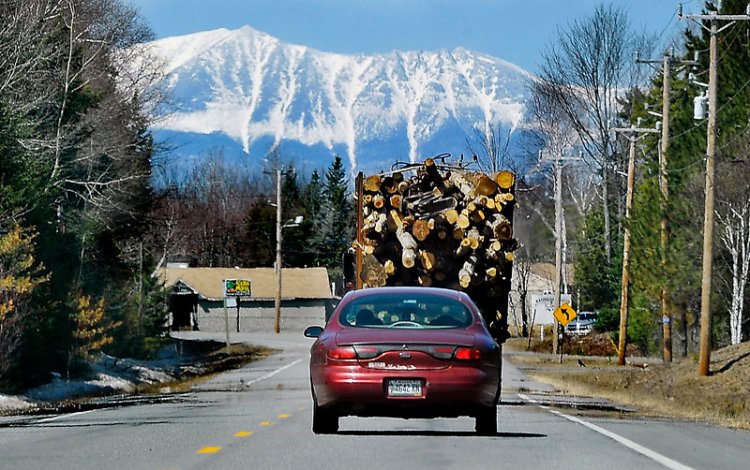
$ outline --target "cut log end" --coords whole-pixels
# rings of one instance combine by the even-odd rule
[[[380,176],[376,175],[372,175],[367,177],[364,181],[363,186],[366,191],[374,192],[378,192],[380,189],[382,180]]]
[[[499,187],[504,190],[509,190],[514,186],[515,182],[515,176],[513,172],[505,170],[498,172],[495,176],[495,180]]]
[[[412,233],[416,239],[420,241],[424,241],[430,233],[429,222],[421,219],[418,219],[413,223],[412,228]]]

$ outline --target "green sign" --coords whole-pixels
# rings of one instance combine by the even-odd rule
[[[224,279],[224,297],[251,297],[251,281],[246,279]]]

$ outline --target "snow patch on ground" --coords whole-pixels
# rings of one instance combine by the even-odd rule
[[[42,406],[49,403],[87,396],[97,396],[132,393],[136,390],[137,386],[168,382],[177,379],[171,372],[180,364],[180,358],[177,354],[167,350],[160,359],[152,361],[139,361],[131,359],[119,359],[101,353],[96,361],[91,364],[91,369],[85,378],[67,380],[59,374],[55,374],[51,382],[35,388],[26,390],[20,395],[8,395],[0,394],[0,413],[26,410]]]

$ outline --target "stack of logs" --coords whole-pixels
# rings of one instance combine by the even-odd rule
[[[515,176],[511,171],[502,171],[492,176],[451,167],[441,167],[432,159],[410,170],[358,178],[358,189],[361,218],[358,223],[358,244],[362,252],[360,276],[363,286],[410,285],[445,287],[467,292],[481,308],[494,310],[507,303],[507,294],[510,288],[511,263],[517,244],[513,238],[512,221],[514,198]]]

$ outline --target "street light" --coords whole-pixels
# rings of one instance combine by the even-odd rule
[[[303,222],[303,216],[296,216],[293,220],[291,219],[282,225],[280,223],[279,225],[281,212],[279,203],[277,206],[277,236],[276,259],[277,289],[275,303],[275,320],[274,329],[276,333],[280,332],[281,295],[282,287],[282,273],[281,275],[282,261],[281,249],[282,243],[282,229],[286,228],[297,227]]]
[[[280,333],[281,296],[282,288],[282,256],[281,252],[282,244],[282,228],[298,227],[303,221],[303,216],[298,216],[282,224],[281,193],[281,169],[277,169],[276,172],[276,223],[276,261],[277,289],[275,301],[275,315],[274,332]]]

